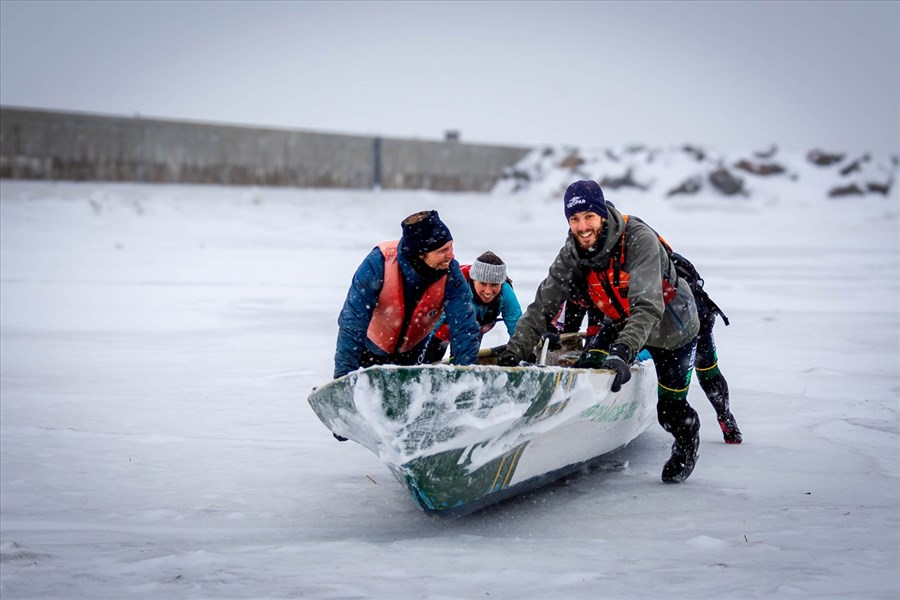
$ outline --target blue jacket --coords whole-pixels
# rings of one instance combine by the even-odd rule
[[[368,339],[366,334],[384,281],[384,257],[379,248],[375,247],[364,260],[354,275],[345,302],[338,318],[339,329],[336,347],[334,377],[339,377],[359,368],[359,361],[364,349],[377,355],[388,356]],[[476,363],[479,346],[479,326],[475,319],[471,290],[460,270],[459,263],[454,259],[450,265],[445,288],[444,306],[444,322],[449,324],[451,332],[451,351],[454,363],[463,365]],[[421,276],[414,270],[402,253],[398,252],[398,260],[404,284],[404,302],[409,306],[418,302],[422,292],[415,298],[410,298],[409,289],[424,287]],[[428,337],[414,349],[423,353]]]

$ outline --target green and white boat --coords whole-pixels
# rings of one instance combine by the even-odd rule
[[[632,378],[617,394],[610,391],[613,372],[555,366],[525,366],[519,367],[426,365],[413,367],[381,366],[358,370],[313,390],[308,399],[317,416],[333,432],[373,451],[408,491],[417,505],[427,512],[440,515],[463,515],[547,483],[580,469],[631,442],[656,420],[656,374],[651,360],[632,366]]]

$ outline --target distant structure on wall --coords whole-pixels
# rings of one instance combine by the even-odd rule
[[[443,141],[431,141],[345,135],[191,122],[109,116],[0,106],[0,178],[55,180],[217,184],[341,188],[426,189],[440,191],[489,191],[506,168],[516,164],[531,148],[461,143],[459,131],[448,131]]]

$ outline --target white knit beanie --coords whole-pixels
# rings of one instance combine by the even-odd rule
[[[492,252],[488,251],[477,258],[470,267],[469,275],[471,280],[487,283],[501,284],[507,280],[505,263]]]

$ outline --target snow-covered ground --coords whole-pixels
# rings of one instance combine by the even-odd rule
[[[443,519],[422,514],[376,456],[357,444],[336,442],[305,402],[310,389],[331,379],[337,315],[355,268],[377,241],[399,237],[399,221],[416,210],[437,208],[453,233],[462,263],[490,248],[506,260],[521,302],[527,304],[566,235],[558,184],[490,195],[2,181],[0,185],[0,589],[3,599],[220,598],[527,599],[558,598],[897,598],[900,593],[900,223],[898,192],[832,199],[803,175],[755,181],[748,196],[723,197],[712,190],[666,199],[662,189],[623,188],[607,193],[617,206],[648,221],[700,268],[710,293],[733,321],[715,332],[745,443],[725,446],[711,408],[697,385],[689,397],[703,418],[701,457],[689,481],[669,487],[658,478],[672,439],[655,424],[615,458],[625,469],[595,469],[464,518]],[[485,343],[506,341],[497,327]]]

